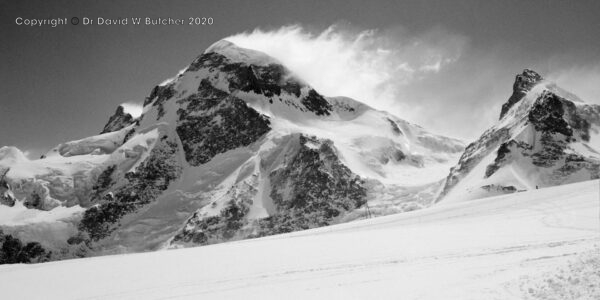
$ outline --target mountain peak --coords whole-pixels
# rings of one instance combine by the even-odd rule
[[[233,62],[244,63],[254,65],[267,65],[275,63],[280,64],[277,60],[262,52],[250,49],[240,47],[233,43],[229,41],[225,40],[220,40],[212,45],[204,51],[203,55],[212,53],[216,53],[222,55],[226,57]]]
[[[596,179],[600,177],[600,155],[598,151],[598,126],[600,126],[600,106],[586,104],[574,95],[551,82],[545,81],[541,75],[531,69],[525,69],[522,73],[517,75],[513,87],[513,93],[509,99],[502,107],[501,120],[482,134],[480,138],[468,146],[456,166],[452,168],[440,197],[450,202],[491,196],[586,180]]]
[[[133,123],[134,119],[132,115],[128,113],[123,105],[119,105],[115,113],[111,116],[101,132],[101,134],[109,132],[117,131]]]
[[[522,99],[526,94],[529,91],[538,83],[544,79],[540,74],[533,70],[529,69],[524,69],[522,73],[516,75],[515,80],[513,86],[513,93],[508,100],[502,107],[500,117],[501,120],[511,107]]]
[[[217,52],[218,52],[221,50],[233,47],[237,47],[235,44],[229,41],[225,40],[219,40],[211,45],[210,47],[206,49],[204,53]]]
[[[539,81],[543,79],[543,77],[537,72],[531,69],[525,68],[522,73],[517,75],[516,78],[516,80],[523,80],[523,78],[527,78],[527,80],[534,81]]]

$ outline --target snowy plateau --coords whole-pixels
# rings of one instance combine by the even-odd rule
[[[275,59],[263,53],[239,47],[225,40],[213,44],[177,75],[156,86],[145,99],[142,112],[132,112],[126,105],[118,107],[98,135],[58,144],[39,159],[28,159],[19,148],[0,147],[0,265],[0,291],[10,299],[236,299],[240,298],[341,299],[600,299],[600,106],[587,103],[528,68],[516,76],[511,97],[503,104],[498,121],[471,144],[433,133],[385,111],[377,110],[355,99],[321,94]]]

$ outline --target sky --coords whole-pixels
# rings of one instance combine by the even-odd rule
[[[452,0],[388,1],[292,1],[280,0],[231,1],[141,1],[22,1],[0,0],[0,83],[0,146],[11,145],[18,147],[33,157],[38,156],[60,143],[98,134],[118,105],[125,103],[135,111],[154,86],[177,73],[214,42],[225,38],[241,46],[263,51],[277,58],[306,81],[327,96],[349,96],[380,109],[384,109],[437,133],[472,141],[498,118],[500,106],[510,97],[514,76],[525,68],[532,68],[589,103],[600,103],[600,1],[512,1],[456,1]],[[136,17],[171,18],[210,17],[215,21],[212,25],[197,26],[71,25],[53,27],[17,25],[15,20],[20,17],[26,19],[87,17],[93,20]]]

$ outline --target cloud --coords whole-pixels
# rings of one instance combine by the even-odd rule
[[[433,30],[420,35],[411,35],[401,28],[382,30],[357,30],[334,25],[318,33],[309,32],[299,25],[292,25],[269,31],[264,31],[259,29],[225,38],[242,47],[258,50],[273,56],[326,96],[348,96],[364,102],[379,109],[389,109],[398,103],[397,94],[402,87],[422,78],[438,72],[459,58],[467,41],[465,37],[448,33],[441,30]]]
[[[546,77],[561,87],[575,94],[585,102],[591,103],[600,104],[600,62],[595,64],[588,64],[583,66],[579,65],[567,67],[550,72]]]
[[[26,150],[22,151],[23,155],[25,155],[28,159],[32,159],[32,152],[29,150]]]
[[[143,106],[141,103],[129,102],[126,102],[121,104],[121,105],[124,109],[125,113],[128,113],[132,115],[132,117],[136,118],[140,116],[142,114],[143,110]]]
[[[39,159],[41,155],[45,154],[47,151],[47,149],[35,148],[27,148],[23,150],[22,151],[23,155],[28,159],[30,160],[34,160]]]

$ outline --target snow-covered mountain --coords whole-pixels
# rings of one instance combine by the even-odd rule
[[[517,75],[513,87],[513,93],[502,107],[499,122],[484,132],[478,140],[468,145],[456,166],[452,168],[439,199],[443,203],[473,199],[582,181],[600,178],[600,106],[585,103],[576,96],[545,80],[537,72],[527,69]]]
[[[209,48],[176,76],[156,86],[145,100],[142,116],[135,118],[120,106],[99,135],[60,144],[37,160],[29,160],[15,147],[0,148],[1,186],[0,225],[5,232],[26,241],[35,241],[52,250],[56,258],[123,252],[145,251],[171,247],[208,244],[306,229],[363,218],[367,213],[381,215],[417,209],[433,203],[449,167],[455,164],[464,147],[461,141],[433,134],[418,126],[349,98],[341,97],[325,97],[274,59],[263,53],[238,47],[228,41],[220,41]]]

